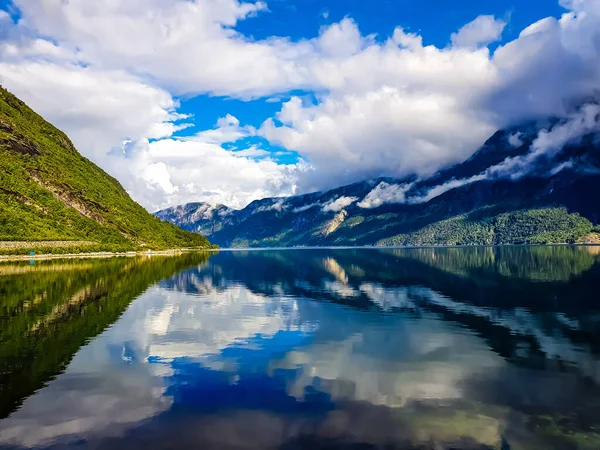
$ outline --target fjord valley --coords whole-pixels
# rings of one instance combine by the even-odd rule
[[[0,253],[63,252],[130,251],[149,249],[206,248],[211,246],[206,238],[196,233],[191,233],[157,219],[132,200],[120,183],[86,158],[79,154],[67,136],[33,111],[23,102],[4,88],[0,88]]]
[[[218,204],[192,203],[158,211],[155,216],[189,230],[204,234],[213,242],[223,247],[344,246],[351,245],[404,246],[590,243],[600,243],[600,197],[594,194],[600,184],[600,105],[594,103],[583,106],[568,119],[549,118],[530,122],[497,132],[469,158],[462,163],[440,171],[429,177],[382,178],[365,181],[327,191],[284,198],[269,198],[255,201],[239,211]]]
[[[457,1],[435,0],[0,0],[0,450],[600,450],[600,0]]]

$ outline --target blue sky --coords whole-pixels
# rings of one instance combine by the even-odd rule
[[[81,152],[120,180],[133,198],[151,210],[193,201],[204,201],[242,207],[256,199],[322,190],[379,176],[424,176],[468,158],[497,129],[535,118],[569,114],[569,108],[599,91],[600,0],[460,1],[423,0],[325,1],[266,0],[258,3],[235,0],[142,0],[116,1],[0,0],[0,82],[69,135]]]

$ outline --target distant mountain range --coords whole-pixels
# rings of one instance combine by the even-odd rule
[[[79,154],[67,136],[29,108],[26,104],[0,86],[0,253],[23,253],[31,251],[47,252],[114,251],[192,247],[206,248],[211,245],[205,237],[185,231],[157,219],[132,200],[119,182],[90,161]]]
[[[413,246],[430,245],[465,245],[600,242],[600,196],[596,194],[600,184],[600,106],[593,103],[585,105],[566,119],[550,119],[532,122],[496,132],[482,147],[463,163],[438,172],[429,177],[381,178],[357,183],[327,191],[284,198],[270,198],[254,201],[242,210],[234,210],[222,205],[192,203],[159,211],[156,216],[188,230],[204,234],[213,242],[224,247],[278,247],[282,246],[399,245]]]

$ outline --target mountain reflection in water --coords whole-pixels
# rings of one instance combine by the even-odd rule
[[[430,249],[341,249],[242,251],[185,255],[181,257],[0,265],[0,448],[170,448],[235,449],[239,448],[560,449],[600,449],[600,248],[562,246]]]

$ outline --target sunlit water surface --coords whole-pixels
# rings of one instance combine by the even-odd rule
[[[298,250],[233,252],[145,258],[0,264],[0,447],[132,449],[141,448],[256,449],[336,448],[465,449],[600,449],[600,247],[522,247],[517,248]]]

